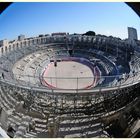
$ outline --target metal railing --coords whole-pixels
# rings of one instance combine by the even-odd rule
[[[24,88],[46,91],[51,92],[70,92],[74,93],[81,92],[92,92],[105,91],[114,90],[131,86],[139,83],[140,81],[140,72],[136,72],[132,74],[119,75],[111,76],[103,76],[97,77],[99,76],[93,77],[79,77],[75,78],[69,77],[44,77],[40,76],[22,75],[18,75],[14,74],[14,77],[6,77],[6,75],[3,77],[1,77],[0,82]]]

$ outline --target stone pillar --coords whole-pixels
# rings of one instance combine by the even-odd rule
[[[0,121],[3,129],[7,130],[8,126],[8,122],[7,124],[8,120],[8,116],[12,114],[12,111],[8,110],[10,111],[6,111],[2,110],[0,117]]]
[[[53,119],[53,120],[51,120],[52,121],[48,120],[49,123],[48,123],[48,136],[49,136],[49,138],[56,138],[58,134],[58,131],[59,131],[59,123],[60,123],[60,118],[59,117],[58,118],[55,118],[56,120]],[[49,121],[50,121],[50,122]]]

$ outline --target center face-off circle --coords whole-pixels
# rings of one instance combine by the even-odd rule
[[[79,62],[73,61],[60,61],[62,62],[57,62],[57,66],[55,66],[53,62],[48,65],[42,75],[43,79],[43,85],[47,86],[51,88],[64,89],[86,89],[92,87],[92,86],[94,83],[94,76],[92,71],[91,68],[86,65]]]

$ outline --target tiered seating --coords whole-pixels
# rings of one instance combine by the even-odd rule
[[[131,63],[132,71],[136,71],[135,72],[139,71],[140,67],[140,58],[136,56],[133,58],[132,57]]]
[[[12,109],[16,106],[17,102],[10,94],[14,91],[9,90],[8,88],[6,89],[7,88],[3,89],[3,87],[1,87],[0,92],[0,97],[1,103],[0,101],[1,105],[1,107],[2,105],[4,110],[6,110],[4,111]]]
[[[24,137],[24,136],[29,130],[29,126],[32,120],[31,121],[31,117],[27,116],[23,116],[21,120],[20,126],[18,126],[17,130],[14,137],[16,138],[20,137]]]
[[[56,132],[57,137],[97,137],[106,137],[103,132],[102,128],[102,124],[99,118],[95,118],[95,116],[101,116],[107,112],[114,112],[122,108],[132,100],[136,97],[132,94],[129,99],[125,99],[127,98],[121,94],[116,95],[117,93],[116,91],[111,93],[110,97],[106,98],[102,94],[98,99],[94,99],[97,93],[92,97],[88,100],[89,99],[81,100],[79,95],[76,99],[69,96],[60,97],[54,98],[57,96],[54,94],[50,94],[46,92],[32,91],[20,88],[16,88],[16,86],[9,86],[3,83],[0,88],[0,105],[5,112],[9,112],[12,114],[8,114],[7,125],[12,125],[15,131],[14,137],[37,137],[42,134],[46,135],[46,137],[49,137],[49,126],[52,122],[57,125]],[[24,82],[28,82],[23,78],[30,73],[31,77],[30,79],[32,82],[32,84],[37,83],[37,87],[41,85],[39,79],[36,80],[32,78],[40,75],[45,67],[49,64],[51,59],[60,58],[69,56],[68,49],[64,46],[46,46],[43,45],[38,47],[36,46],[24,47],[20,49],[15,50],[4,56],[4,54],[0,60],[1,68],[0,72],[4,72],[4,69],[12,70],[13,65],[19,58],[21,63],[17,66],[18,76],[21,76],[20,80],[24,80]],[[101,86],[108,86],[110,82],[114,86],[116,86],[117,79],[113,78],[105,78],[101,79],[100,75],[106,76],[110,75],[117,74],[117,70],[115,64],[116,58],[111,55],[110,54],[108,58],[108,54],[98,50],[93,49],[92,46],[88,46],[86,51],[84,46],[80,47],[78,46],[74,51],[74,56],[88,59],[88,60],[96,58],[100,60],[94,67],[93,65],[93,71],[95,75],[96,83],[100,82],[100,84],[97,88]],[[131,71],[138,71],[140,67],[140,61],[139,57],[135,56],[132,60],[134,62],[131,66]],[[128,114],[127,118],[128,123],[130,126],[134,119],[132,115]],[[127,84],[133,80],[129,77],[123,84]],[[10,76],[10,72],[8,75],[6,72],[6,78]],[[11,77],[11,81],[15,81]],[[93,62],[91,65],[96,63]],[[56,118],[59,116],[60,119]],[[94,118],[92,115],[95,115]],[[33,124],[29,123],[33,122]]]
[[[73,117],[72,116],[66,117],[66,116],[62,119],[64,120],[60,122],[59,127],[58,137],[67,137],[71,138],[78,137],[84,137],[88,138],[93,137],[101,136],[102,133],[103,135],[101,127],[101,123],[98,122],[99,120],[95,118],[94,118],[91,116],[83,116],[79,117],[81,116]]]
[[[110,71],[110,69],[104,62],[100,61],[99,64],[102,65],[103,69],[104,67],[105,73],[106,75],[103,76],[105,76],[108,75]],[[108,68],[109,68],[109,69],[108,70]]]

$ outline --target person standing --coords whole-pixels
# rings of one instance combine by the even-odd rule
[[[4,73],[2,71],[2,77],[4,80]]]

